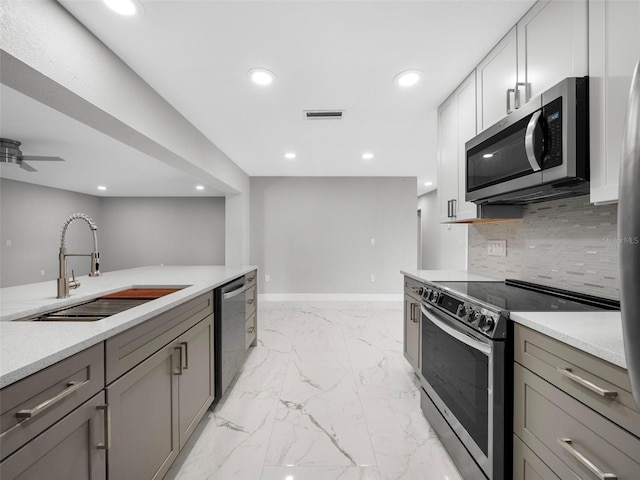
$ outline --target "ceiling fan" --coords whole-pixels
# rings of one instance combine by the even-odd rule
[[[49,156],[39,156],[23,155],[20,149],[21,142],[15,140],[4,138],[0,138],[0,163],[16,164],[23,169],[31,172],[38,171],[24,161],[65,161],[62,158]]]

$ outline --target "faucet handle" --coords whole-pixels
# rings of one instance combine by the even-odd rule
[[[72,278],[69,282],[69,289],[75,289],[79,287],[81,285],[79,281],[78,283],[75,278],[75,274],[73,268],[72,270]]]

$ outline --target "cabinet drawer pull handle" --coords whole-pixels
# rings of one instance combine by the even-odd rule
[[[255,300],[252,298],[247,300],[247,304],[251,305],[253,304]]]
[[[99,405],[95,408],[98,410],[104,411],[104,442],[100,442],[96,445],[98,449],[107,450],[111,448],[111,414],[109,405],[105,404],[106,405]]]
[[[619,394],[615,391],[609,390],[604,389],[585,379],[573,373],[570,368],[566,368],[558,367],[557,369],[560,374],[567,377],[577,383],[585,387],[603,397],[608,398],[614,398]]]
[[[572,445],[572,440],[568,438],[558,438],[557,440],[560,445],[571,455],[581,463],[588,469],[596,476],[601,480],[617,480],[618,477],[612,473],[604,473],[597,467],[587,458],[582,454],[575,449]]]
[[[35,417],[53,406],[82,387],[90,381],[86,380],[84,381],[76,381],[68,382],[65,389],[57,395],[43,402],[31,409],[27,409],[16,412],[16,417],[21,421],[23,421]]]
[[[250,334],[251,334],[255,331],[255,327],[250,327],[247,332]]]

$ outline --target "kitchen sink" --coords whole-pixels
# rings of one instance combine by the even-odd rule
[[[42,314],[36,317],[31,317],[23,320],[32,321],[51,321],[82,322],[97,321],[143,304],[150,301],[180,290],[182,288],[131,288],[100,297],[89,301],[62,309]]]

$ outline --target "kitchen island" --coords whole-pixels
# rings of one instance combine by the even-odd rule
[[[0,389],[5,387],[25,377],[118,334],[247,273],[255,270],[256,266],[150,266],[105,273],[99,277],[78,277],[82,287],[71,291],[69,298],[56,299],[56,281],[49,281],[0,289]],[[179,291],[98,321],[88,322],[24,322],[16,320],[90,300],[97,297],[132,287],[178,287]]]
[[[214,401],[214,385],[222,364],[215,354],[227,347],[213,342],[221,337],[215,331],[224,317],[213,308],[220,300],[215,289],[237,279],[242,286],[233,291],[240,314],[229,318],[239,323],[237,343],[244,352],[256,342],[256,268],[248,266],[232,267],[217,266],[169,267],[160,266],[139,268],[108,273],[96,278],[81,278],[81,289],[72,291],[69,298],[55,299],[55,282],[46,282],[2,289],[0,372],[3,428],[0,434],[0,477],[9,479],[25,478],[80,479],[159,480],[164,476]],[[92,321],[80,321],[79,312],[91,312]],[[63,320],[48,321],[57,315],[57,311]],[[120,301],[129,302],[110,309]]]

